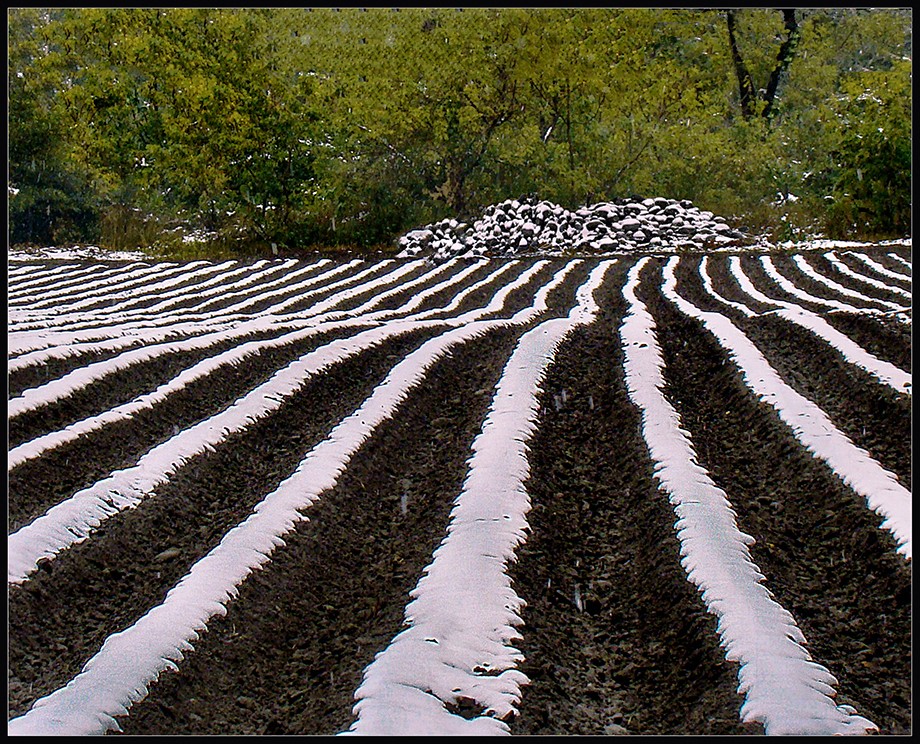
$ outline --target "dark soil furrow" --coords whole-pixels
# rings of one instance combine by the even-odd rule
[[[189,566],[215,546],[229,529],[247,517],[254,505],[288,476],[302,459],[345,416],[352,412],[403,356],[433,334],[429,331],[417,331],[400,337],[334,367],[305,386],[272,415],[224,441],[214,452],[194,457],[165,484],[136,507],[109,518],[89,539],[64,551],[22,585],[12,587],[9,594],[10,700],[10,715],[23,714],[34,701],[67,683],[99,648],[107,636],[130,625],[164,597],[166,593],[188,570]],[[177,552],[171,559],[156,558],[168,548]]]
[[[496,269],[492,263],[485,263],[459,281],[454,282],[428,297],[417,307],[412,310],[412,314],[425,312],[443,307],[453,301],[454,297],[467,288],[490,274]],[[392,308],[402,317],[403,306],[413,300],[415,295],[428,289],[424,287],[413,291],[410,295],[402,297],[398,303]],[[466,270],[472,262],[461,262],[455,275]],[[432,286],[440,283],[449,277],[443,276],[429,282]]]
[[[837,251],[838,259],[858,274],[864,275],[869,279],[884,282],[897,289],[911,291],[911,280],[909,275],[905,275],[904,271],[909,271],[900,263],[887,257],[884,253],[860,252],[874,262],[901,275],[899,278],[892,277],[877,270],[851,253],[844,251]],[[904,296],[896,292],[894,301],[903,301]]]
[[[711,278],[714,286],[720,295],[726,299],[746,306],[755,312],[764,312],[774,309],[776,305],[770,305],[757,301],[743,290],[735,276],[731,271],[728,256],[710,256],[707,263],[707,273]]]
[[[84,386],[65,397],[24,413],[11,420],[8,425],[9,445],[15,446],[51,431],[59,430],[72,423],[108,410],[154,390],[198,362],[240,345],[241,340],[227,340],[205,349],[170,352],[110,373]],[[267,361],[277,354],[284,360],[291,354],[291,347],[282,347],[278,349],[268,350],[262,355]],[[267,336],[281,335],[276,332],[269,332]]]
[[[855,298],[839,292],[823,282],[813,279],[795,264],[790,256],[784,255],[775,255],[772,260],[777,271],[788,279],[801,290],[820,298],[832,300],[852,306],[858,309],[881,310],[888,309],[880,303],[872,301],[868,293],[860,292],[868,299]],[[807,256],[810,265],[813,261],[813,257]],[[815,269],[820,274],[825,273]]]
[[[532,305],[535,296],[544,286],[550,282],[562,266],[561,262],[549,262],[539,270],[526,282],[511,291],[507,296],[501,310],[485,315],[486,318],[496,318],[505,317]],[[536,261],[528,264],[528,269],[532,268]],[[505,286],[511,282],[506,282],[501,286]]]
[[[680,564],[679,546],[673,527],[676,517],[665,493],[658,490],[642,434],[640,414],[628,399],[622,367],[623,358],[618,331],[626,307],[620,291],[629,262],[623,262],[613,293],[605,296],[603,317],[590,327],[576,330],[560,349],[545,381],[540,426],[531,446],[531,475],[527,486],[533,503],[528,518],[532,531],[511,571],[516,591],[527,601],[519,646],[528,660],[521,666],[532,682],[524,689],[519,718],[512,723],[512,734],[594,735],[607,733],[668,734],[690,731],[701,734],[744,734],[738,715],[742,700],[737,694],[737,666],[726,661],[717,641],[715,616],[709,614]],[[566,403],[556,410],[555,401],[566,390]]]
[[[59,283],[67,280],[73,273],[83,271],[89,267],[85,264],[71,264],[73,268],[63,272],[59,271],[54,272],[59,266],[49,263],[40,265],[31,265],[31,272],[22,276],[10,277],[9,290],[13,292],[20,292],[27,288],[31,292],[42,292],[51,290]]]
[[[765,316],[749,319],[738,312],[717,302],[704,290],[697,269],[698,261],[683,259],[677,267],[678,289],[681,295],[702,309],[721,313],[731,318],[755,344],[770,364],[791,387],[817,405],[848,438],[900,478],[905,487],[910,488],[911,456],[911,441],[902,435],[910,429],[911,406],[909,397],[897,393],[857,366],[848,362],[824,340],[796,324],[775,316]]]
[[[24,300],[22,296],[11,297],[21,291],[14,284],[9,288],[11,304],[21,305],[27,302],[33,307],[38,304],[45,308],[67,304],[92,295],[95,292],[104,291],[107,287],[132,278],[136,273],[151,268],[147,266],[136,266],[129,271],[112,266],[104,265],[70,272],[52,285],[41,287],[34,287],[29,290],[28,299]],[[90,284],[96,285],[87,289]],[[154,273],[151,269],[148,273]]]
[[[494,266],[487,264],[480,267],[459,282],[449,285],[433,295],[427,298],[416,308],[412,312],[423,312],[441,307],[451,302],[457,294],[489,273],[494,270]],[[427,281],[425,285],[410,290],[406,293],[401,293],[381,303],[379,307],[374,308],[372,312],[383,311],[392,311],[400,313],[405,305],[414,300],[416,295],[466,270],[475,261],[465,261],[461,260],[452,271],[437,276]]]
[[[875,269],[864,261],[861,261],[849,251],[837,251],[837,255],[845,264],[858,273],[865,275],[883,282],[891,282],[892,286],[910,291],[911,285],[911,270],[899,261],[887,255],[891,251],[858,251],[884,268],[899,274],[899,277],[892,277]]]
[[[826,307],[817,303],[802,300],[788,293],[777,284],[767,273],[761,260],[762,256],[741,256],[741,268],[743,272],[751,281],[754,287],[769,298],[796,304],[813,312],[827,311]],[[771,260],[775,257],[771,256]]]
[[[748,392],[738,372],[714,338],[695,320],[683,315],[657,292],[644,290],[657,324],[669,330],[659,336],[667,368],[670,394],[697,451],[699,462],[726,493],[738,514],[739,527],[758,539],[750,551],[778,602],[790,611],[808,640],[811,655],[837,677],[838,702],[850,704],[880,727],[882,734],[910,733],[910,570],[889,532],[879,529],[880,517],[868,509],[864,499],[844,485],[825,464],[814,459],[770,408]]]
[[[533,262],[521,261],[519,266],[513,267],[493,281],[488,282],[485,286],[472,292],[460,302],[457,308],[447,313],[451,318],[486,306],[493,296],[505,286],[511,283],[531,266]],[[507,262],[493,261],[488,264],[486,275],[494,275]],[[437,318],[446,317],[439,313],[433,316]],[[442,304],[447,304],[452,300],[447,300]]]
[[[294,314],[300,312],[309,312],[317,303],[325,300],[338,293],[358,288],[363,288],[360,293],[340,302],[328,311],[333,312],[346,312],[358,307],[377,296],[415,279],[433,267],[422,261],[415,261],[416,266],[398,279],[387,280],[386,277],[395,272],[403,266],[403,262],[397,262],[382,271],[377,271],[355,284],[296,303],[284,309],[283,314]],[[377,279],[383,279],[382,283],[375,287],[369,285]],[[368,267],[358,267],[363,269]]]
[[[841,271],[828,259],[821,254],[808,254],[807,259],[809,264],[820,274],[826,276],[831,280],[847,288],[855,291],[871,299],[902,305],[909,304],[903,296],[889,290],[874,286],[861,281]]]
[[[329,332],[280,347],[267,349],[237,365],[223,367],[175,392],[151,408],[133,414],[130,419],[111,423],[100,429],[85,434],[13,469],[9,474],[8,529],[12,531],[24,525],[60,501],[106,477],[115,470],[131,467],[149,450],[198,422],[222,411],[299,357],[333,340],[357,333],[359,328]]]
[[[903,370],[910,371],[910,326],[890,319],[886,320],[884,316],[852,313],[829,312],[824,308],[793,298],[785,297],[786,301],[817,313],[838,330],[846,334],[862,347],[880,359],[891,362]],[[714,261],[710,257],[710,263],[718,287],[725,288],[725,297],[743,302],[753,309],[765,311],[773,308],[744,298],[739,299],[734,293],[737,282],[729,270],[727,261]],[[782,293],[764,273],[759,261],[749,258],[742,258],[742,264],[757,288],[767,295],[778,299],[782,298]]]
[[[203,311],[196,311],[193,307],[187,310],[189,317],[197,317],[201,312],[218,316],[227,308],[242,302],[251,300],[258,296],[258,286],[252,288],[248,287],[226,296],[222,302],[211,304]],[[296,291],[309,292],[322,288],[325,283],[308,287],[304,290],[295,290],[278,297],[271,298],[264,306],[269,306],[283,301],[295,295]],[[354,275],[368,267],[359,265],[341,274],[335,276],[327,283],[333,283]],[[293,284],[303,281],[315,276],[317,272],[310,272],[309,274],[298,276],[293,280]],[[256,313],[256,308],[262,305],[254,305],[245,309],[245,313]],[[268,292],[283,291],[285,286],[269,288]],[[191,294],[185,304],[186,305],[194,299],[196,304],[200,301]],[[182,308],[177,309],[171,308],[166,312],[184,312]],[[322,299],[329,293],[323,292],[315,301]],[[335,266],[328,266],[323,270],[328,271]],[[212,302],[216,298],[210,297],[208,302]]]
[[[258,267],[253,263],[248,266],[249,271],[233,276],[224,283],[228,286],[223,290],[223,299],[220,292],[215,292],[222,285],[214,285],[205,287],[201,295],[194,285],[172,298],[172,303],[161,312],[183,314],[187,312],[196,313],[194,307],[220,299],[228,304],[238,302],[257,291],[260,283],[274,281],[280,278],[284,272],[290,272],[301,267],[295,266],[285,268],[279,265],[263,265]],[[229,285],[248,279],[256,275],[262,275],[250,284],[230,289]],[[205,312],[215,312],[217,305],[209,305]]]
[[[307,512],[308,519],[285,537],[286,546],[277,550],[270,565],[244,582],[226,617],[215,620],[176,674],[162,675],[146,700],[133,707],[122,724],[125,733],[330,734],[344,730],[352,723],[353,696],[365,668],[401,629],[407,598],[444,534],[452,501],[461,490],[471,446],[485,416],[500,372],[522,329],[498,330],[468,343],[434,366],[424,381],[355,456],[333,490],[324,494]],[[399,506],[406,495],[406,513]]]
[[[890,362],[904,371],[911,372],[912,367],[911,338],[911,325],[895,322],[881,322],[879,316],[859,315],[848,313],[828,313],[824,317],[834,327],[852,339],[864,349],[878,358]]]
[[[911,489],[911,440],[903,435],[910,430],[911,402],[910,396],[900,395],[867,372],[848,362],[822,340],[804,329],[774,317],[764,317],[739,324],[786,383],[821,408],[839,430],[887,469],[895,473],[906,488]]]
[[[98,292],[86,294],[76,301],[81,302],[94,297],[112,304],[120,303],[143,295],[144,304],[127,308],[128,312],[133,312],[138,307],[148,307],[166,300],[191,299],[195,298],[199,290],[199,284],[210,281],[245,267],[239,264],[229,268],[226,272],[214,272],[200,277],[193,283],[183,282],[152,294],[146,294],[146,287],[182,275],[181,270],[165,276],[152,272],[141,277],[126,277],[119,281],[115,280],[107,284]],[[228,276],[222,283],[229,284],[244,278],[248,272]],[[103,295],[123,293],[127,290],[129,294],[113,301]],[[93,307],[95,311],[105,311],[105,305],[97,302]],[[140,279],[144,281],[133,286],[123,287],[122,283],[135,282]],[[220,285],[215,283],[205,287],[202,291],[209,291]],[[62,310],[65,314],[69,311],[66,305]]]
[[[229,283],[240,278],[242,274],[223,279],[228,274],[242,268],[238,263],[230,264],[222,262],[204,266],[190,268],[187,273],[177,273],[166,278],[168,281],[183,276],[182,281],[160,289],[151,289],[160,282],[164,281],[163,277],[150,277],[150,282],[131,288],[129,297],[120,298],[116,300],[106,297],[101,297],[95,302],[81,309],[81,311],[89,314],[100,311],[108,312],[107,308],[112,305],[126,303],[124,310],[131,313],[138,313],[151,306],[159,303],[165,299],[178,297],[184,294],[193,294],[202,283],[220,278]],[[113,291],[120,291],[118,287],[112,287]]]
[[[21,395],[24,390],[44,384],[52,380],[57,379],[67,373],[93,363],[110,359],[120,354],[144,346],[143,342],[138,341],[128,346],[114,350],[106,350],[80,353],[66,358],[53,358],[16,371],[8,372],[7,385],[9,397],[16,397]]]
[[[400,291],[384,300],[372,308],[371,312],[397,311],[404,305],[414,299],[416,295],[436,284],[457,274],[465,268],[465,264],[459,261],[448,270],[427,278],[422,284]],[[391,292],[404,284],[419,278],[424,274],[433,270],[435,266],[428,264],[423,264],[421,271],[415,271],[406,276],[405,280],[396,285],[382,288],[379,293]],[[368,295],[351,300],[338,310],[345,308],[354,309],[368,301],[372,296]]]
[[[244,309],[246,313],[257,314],[266,310],[274,305],[287,301],[296,296],[317,291],[317,296],[310,301],[317,302],[326,298],[338,290],[329,291],[325,289],[328,285],[351,278],[370,267],[366,262],[360,262],[354,266],[332,276],[323,279],[319,282],[306,287],[284,286],[270,288],[267,292],[273,296],[259,299],[250,306]],[[307,275],[296,277],[292,284],[295,285],[313,278],[326,275],[333,271],[339,266],[349,263],[348,261],[339,261],[326,265]],[[231,301],[209,308],[209,312],[219,313],[226,308],[243,300],[253,300],[257,295],[244,298],[235,298]]]
[[[8,374],[8,397],[20,396],[27,389],[38,386],[59,378],[72,371],[100,361],[111,359],[119,355],[148,345],[177,343],[204,335],[210,331],[201,328],[199,333],[185,333],[170,339],[148,343],[139,340],[131,345],[116,350],[80,353],[71,357],[51,359]],[[232,345],[255,339],[269,338],[280,335],[284,331],[278,330],[266,330],[250,334],[241,340],[226,342]]]

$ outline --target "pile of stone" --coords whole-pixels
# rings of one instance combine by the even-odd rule
[[[424,257],[440,260],[463,256],[574,255],[594,255],[652,251],[669,252],[703,250],[721,247],[751,244],[745,234],[731,227],[711,212],[698,210],[690,201],[661,198],[649,198],[603,202],[570,211],[551,202],[532,199],[510,200],[488,207],[480,218],[471,224],[449,218],[409,232],[399,239],[399,257],[411,258]]]

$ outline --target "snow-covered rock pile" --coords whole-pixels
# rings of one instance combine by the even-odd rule
[[[659,197],[640,200],[621,200],[599,203],[572,211],[551,202],[532,199],[510,200],[488,207],[480,219],[470,224],[448,219],[411,231],[399,239],[400,257],[408,258],[426,256],[439,260],[462,256],[508,256],[526,254],[588,254],[625,253],[648,250],[669,252],[701,250],[733,245],[747,245],[752,241],[711,212],[700,210],[687,200],[673,200]]]

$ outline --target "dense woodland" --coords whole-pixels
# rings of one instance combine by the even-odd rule
[[[168,255],[192,252],[181,236],[199,235],[201,252],[246,255],[268,250],[273,242],[285,254],[311,247],[392,247],[398,234],[449,215],[476,216],[485,205],[528,194],[570,207],[634,195],[680,198],[782,240],[817,232],[833,237],[901,237],[910,231],[911,117],[911,9],[421,9],[91,9],[13,9],[8,11],[9,243],[94,242],[111,248],[146,248]]]

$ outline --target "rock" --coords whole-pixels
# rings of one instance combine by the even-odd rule
[[[172,559],[179,556],[181,552],[178,548],[174,547],[170,547],[156,555],[154,558],[154,561],[160,562]]]
[[[578,252],[628,251],[637,249],[636,244],[673,251],[682,243],[719,238],[722,245],[725,239],[740,240],[745,236],[730,227],[727,222],[695,207],[687,200],[677,201],[662,197],[625,199],[619,198],[584,206],[572,211],[548,201],[529,198],[511,199],[485,208],[480,217],[471,224],[450,218],[408,232],[398,239],[399,257],[428,257],[434,260],[465,256],[516,255],[524,251],[553,254]]]

